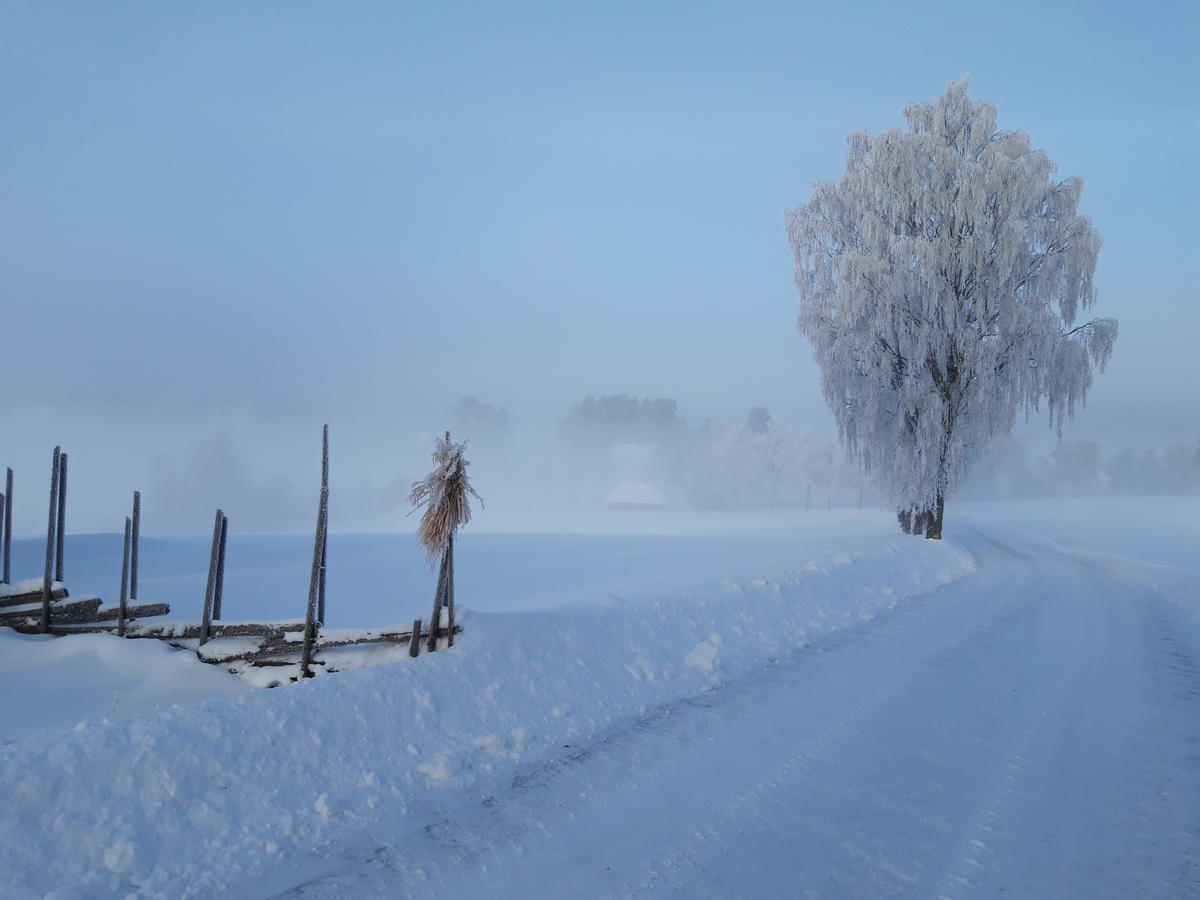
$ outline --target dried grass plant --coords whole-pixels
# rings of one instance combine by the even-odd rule
[[[465,442],[453,443],[448,432],[439,440],[432,456],[435,467],[424,479],[413,484],[409,499],[415,510],[425,506],[417,533],[418,542],[425,548],[427,559],[431,565],[449,548],[452,536],[458,527],[471,521],[470,496],[482,501],[470,484],[466,470],[470,463],[464,458]]]

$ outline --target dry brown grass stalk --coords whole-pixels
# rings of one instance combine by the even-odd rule
[[[428,561],[432,565],[449,545],[451,536],[458,527],[471,520],[470,497],[480,498],[471,486],[466,471],[469,463],[464,457],[465,443],[452,443],[450,433],[446,432],[444,437],[439,439],[432,457],[436,467],[424,479],[413,484],[409,499],[414,508],[425,507],[417,533],[418,542],[425,548]]]

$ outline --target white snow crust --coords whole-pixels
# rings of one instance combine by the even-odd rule
[[[818,541],[793,543],[793,568],[765,577],[729,579],[686,591],[519,612],[458,611],[465,630],[450,651],[321,677],[271,691],[247,691],[246,683],[153,641],[126,641],[105,635],[49,640],[0,630],[0,655],[9,689],[0,712],[6,744],[0,748],[0,831],[6,850],[2,895],[13,898],[42,897],[55,890],[77,891],[79,896],[211,897],[284,874],[351,834],[430,803],[439,791],[460,790],[500,777],[564,744],[578,744],[664,703],[697,694],[815,639],[878,615],[909,597],[972,571],[970,556],[949,544],[899,537],[845,538],[836,553]],[[529,546],[547,554],[570,539],[546,538]]]

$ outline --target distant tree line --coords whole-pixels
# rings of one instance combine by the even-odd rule
[[[508,410],[480,400],[473,396],[463,396],[455,403],[450,413],[450,423],[456,435],[466,436],[473,440],[491,443],[501,440],[507,435],[510,423]]]
[[[715,423],[708,419],[694,426],[680,415],[676,401],[664,398],[639,398],[620,394],[588,397],[573,404],[559,424],[564,449],[574,462],[575,482],[584,496],[596,496],[617,477],[608,469],[608,454],[615,445],[631,443],[655,445],[649,476],[671,502],[707,509],[756,509],[840,506],[864,502],[863,479],[830,439],[817,438],[802,427],[786,427],[764,407],[757,406],[737,420]]]
[[[1062,441],[1048,454],[1036,458],[1030,453],[1026,441],[1014,437],[991,449],[982,459],[964,488],[963,499],[1014,499],[1028,497],[1068,497],[1114,495],[1179,495],[1200,493],[1200,441],[1174,442],[1161,447],[1138,448],[1126,447],[1112,452],[1096,441]]]

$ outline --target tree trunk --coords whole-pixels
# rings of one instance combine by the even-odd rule
[[[939,492],[936,499],[934,509],[928,513],[928,520],[926,528],[926,537],[929,539],[942,540],[942,529],[944,517],[944,494]]]
[[[927,539],[941,540],[944,514],[945,493],[949,484],[949,460],[953,429],[957,417],[955,407],[947,409],[946,418],[947,425],[942,439],[938,462],[937,481],[937,490],[934,505],[927,513],[926,534]],[[952,381],[957,385],[957,375]]]
[[[912,510],[901,510],[897,511],[897,518],[902,531],[906,534],[912,534]]]
[[[917,535],[921,535],[925,533],[926,526],[928,519],[928,511],[919,511],[913,513],[910,534]]]

